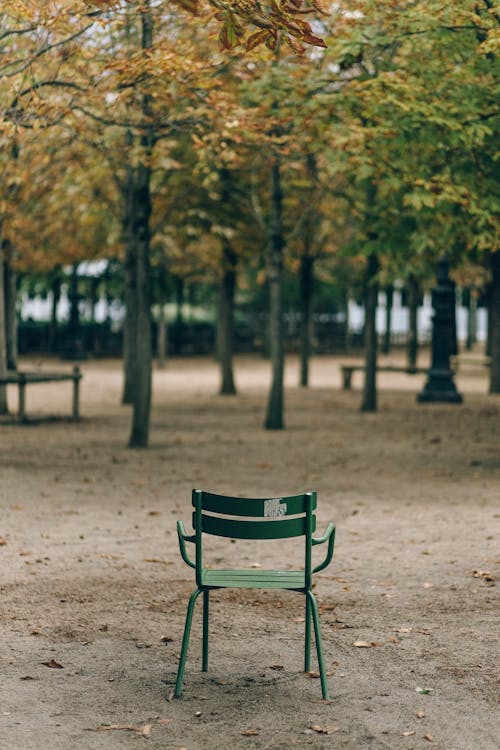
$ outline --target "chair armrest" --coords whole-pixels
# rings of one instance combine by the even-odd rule
[[[333,556],[335,539],[335,527],[333,523],[329,523],[325,532],[320,538],[312,538],[312,544],[315,545],[321,544],[328,541],[328,547],[326,556],[322,563],[313,568],[312,572],[315,573],[327,567],[331,561]]]
[[[186,541],[194,543],[196,540],[196,535],[188,535],[186,532],[183,521],[177,521],[177,529],[179,541],[179,545],[182,558],[186,564],[193,568],[196,568],[196,564],[189,556],[186,549]]]

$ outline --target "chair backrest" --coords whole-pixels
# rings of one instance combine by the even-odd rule
[[[316,491],[292,496],[273,498],[244,498],[219,495],[199,490],[193,490],[192,503],[195,509],[193,513],[193,527],[195,532],[242,539],[272,539],[296,537],[304,535],[311,536],[316,527],[316,517],[314,513],[317,503]]]
[[[306,586],[311,586],[311,561],[312,535],[316,527],[316,517],[314,512],[317,504],[317,492],[309,492],[292,496],[268,498],[245,498],[220,495],[194,489],[192,493],[193,515],[193,527],[195,531],[196,551],[196,576],[198,584],[201,584],[202,560],[202,533],[237,539],[271,540],[303,536],[305,543],[305,551],[304,565]]]

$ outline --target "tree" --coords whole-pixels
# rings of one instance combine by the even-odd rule
[[[444,253],[458,262],[464,253],[486,252],[498,246],[497,226],[498,196],[491,169],[496,134],[494,56],[499,17],[486,4],[466,2],[459,5],[416,4],[403,13],[392,3],[358,2],[338,5],[324,58],[323,91],[330,93],[329,103],[325,94],[317,101],[331,109],[331,147],[335,157],[333,172],[347,176],[352,217],[359,228],[350,251],[379,256],[381,268],[389,264],[400,269],[433,261]],[[375,359],[368,352],[363,409],[373,386]]]

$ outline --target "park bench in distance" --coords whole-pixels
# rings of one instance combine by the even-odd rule
[[[73,381],[72,418],[75,421],[79,419],[79,385],[82,375],[79,367],[75,366],[71,372],[65,373],[60,372],[56,373],[42,372],[12,371],[8,371],[5,376],[0,376],[0,385],[9,384],[18,384],[18,416],[20,421],[26,421],[26,384],[55,382],[62,381]]]
[[[343,390],[350,390],[352,386],[352,376],[354,371],[365,371],[366,369],[365,365],[357,364],[353,365],[341,365],[342,377],[342,386]],[[418,367],[413,369],[407,367],[394,365],[381,365],[376,368],[378,372],[394,372],[410,374],[410,375],[427,373],[429,368]]]
[[[457,371],[462,369],[477,368],[483,369],[491,366],[491,357],[487,356],[477,356],[462,353],[452,356],[450,359],[451,366],[453,370]]]

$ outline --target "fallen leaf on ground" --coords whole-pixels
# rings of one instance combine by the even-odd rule
[[[428,589],[432,588],[434,585],[433,583],[427,582],[423,584],[423,588]]]
[[[111,731],[129,731],[134,732],[142,736],[147,737],[151,736],[151,724],[146,724],[142,726],[132,725],[123,725],[118,724],[114,725],[103,725],[92,728],[88,728],[87,731],[94,731],[98,732]]]
[[[0,538],[0,546],[3,546],[7,545],[7,540],[3,538]]]
[[[420,710],[416,712],[416,717],[419,719],[425,718],[425,712],[422,710]]]
[[[253,729],[248,729],[241,731],[241,735],[244,736],[258,736],[259,732],[257,730]]]
[[[472,575],[476,578],[481,578],[487,582],[493,582],[496,580],[495,578],[490,572],[486,571],[478,570],[474,570]]]
[[[361,640],[357,640],[359,641],[355,641],[352,645],[355,647],[360,648],[368,648],[375,647],[381,645],[377,642],[370,642]]]
[[[401,736],[406,737],[415,735],[417,733],[414,731],[404,731],[406,732],[402,732]]]
[[[270,669],[272,669],[276,671],[284,670],[284,666],[282,665],[275,664],[270,666]]]
[[[154,563],[168,565],[172,564],[172,562],[168,560],[159,558],[152,557],[154,558],[146,558],[142,561],[148,563]]]
[[[316,671],[310,671],[306,674],[311,678],[319,678],[320,676],[320,672]],[[336,673],[333,671],[328,671],[330,672],[326,672],[326,676],[332,676]]]
[[[434,741],[434,737],[430,734],[425,734],[424,737],[427,741],[432,742]]]
[[[63,666],[53,659],[50,660],[46,662],[42,662],[41,664],[50,668],[61,669],[65,668]]]
[[[339,731],[339,727],[334,725],[327,725],[323,726],[315,725],[311,725],[310,728],[313,732],[320,734],[324,734],[329,735]]]

